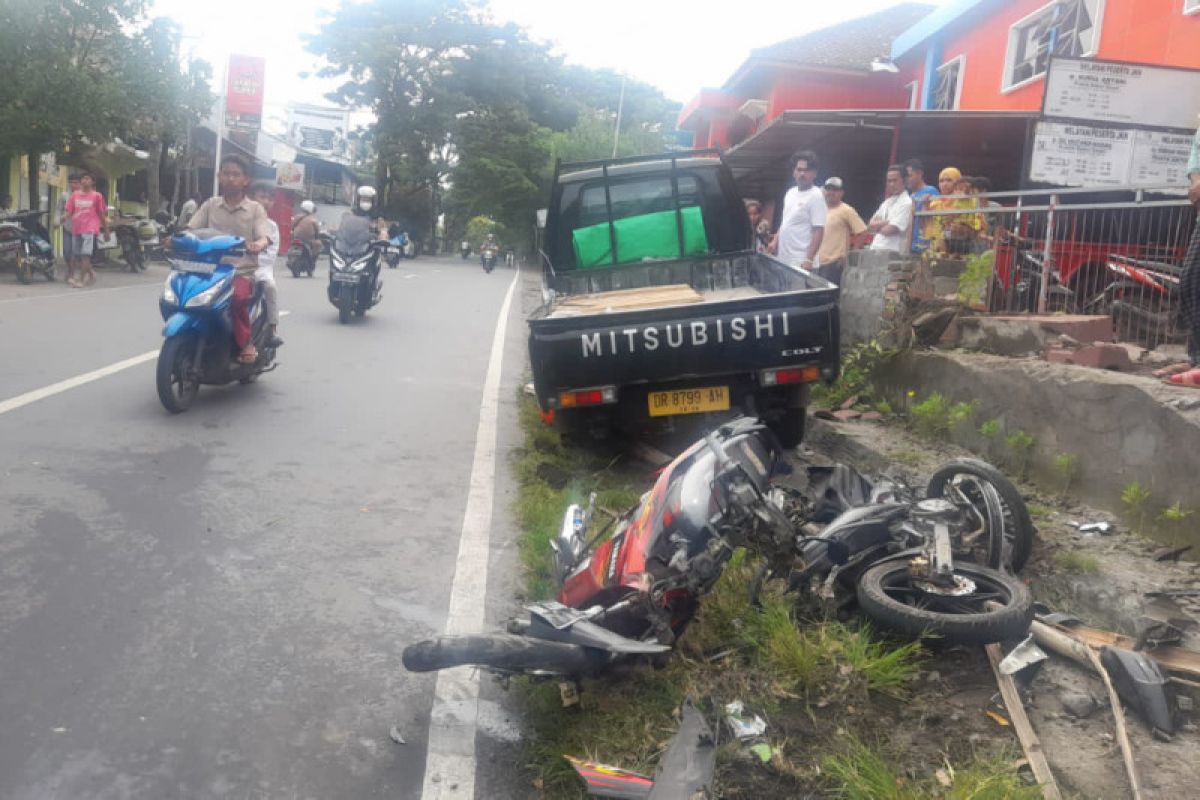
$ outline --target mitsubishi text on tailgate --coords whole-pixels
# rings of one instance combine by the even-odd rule
[[[557,166],[543,239],[544,303],[530,318],[530,355],[538,404],[566,431],[604,434],[616,426],[631,432],[678,415],[752,413],[767,421],[787,446],[796,446],[803,437],[809,383],[836,378],[839,361],[837,291],[827,280],[753,251],[749,220],[730,173],[717,151],[696,151]]]

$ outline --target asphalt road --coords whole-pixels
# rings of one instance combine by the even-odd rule
[[[420,798],[434,679],[406,674],[398,658],[405,643],[441,630],[446,620],[487,365],[499,310],[513,272],[482,273],[475,261],[422,258],[385,272],[384,301],[364,318],[342,327],[324,296],[324,265],[314,280],[278,275],[283,321],[280,367],[251,386],[205,387],[190,412],[171,417],[155,395],[153,359],[0,415],[0,798]],[[0,273],[0,402],[158,348],[160,325],[156,302],[165,269],[142,277],[101,274],[100,289],[78,291],[60,285],[11,286],[13,275]],[[500,393],[498,475],[492,526],[488,618],[504,615],[514,562],[506,452],[514,445],[517,387],[524,369],[524,328],[519,300],[510,312]],[[515,733],[495,692],[485,686],[478,753],[485,772]],[[478,797],[511,796],[494,765]],[[408,744],[389,739],[394,725]]]

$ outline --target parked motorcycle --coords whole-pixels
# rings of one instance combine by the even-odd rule
[[[380,264],[383,251],[388,245],[386,241],[372,238],[367,218],[346,214],[335,237],[324,237],[330,256],[330,281],[328,287],[328,299],[338,310],[340,323],[349,323],[351,315],[362,316],[382,299],[382,281],[380,277]]]
[[[568,507],[554,546],[558,600],[528,605],[528,617],[510,621],[507,634],[438,637],[406,646],[402,661],[411,672],[474,664],[500,673],[575,676],[598,672],[621,661],[665,654],[684,631],[739,546],[762,560],[752,591],[770,579],[782,579],[807,598],[831,598],[839,608],[853,603],[878,626],[915,636],[935,634],[952,643],[992,642],[1024,635],[1032,618],[1032,598],[1026,586],[1005,570],[1020,567],[1028,556],[1034,530],[1019,492],[1002,474],[983,462],[962,459],[942,466],[921,495],[888,483],[875,487],[845,467],[813,477],[814,499],[777,484],[774,479],[789,471],[782,446],[771,431],[756,419],[740,417],[694,444],[663,470],[651,491],[609,529],[596,527],[593,503]],[[812,530],[821,515],[834,515],[824,530]]]
[[[310,277],[314,275],[316,264],[316,250],[315,245],[297,239],[293,239],[287,252],[286,259],[287,266],[295,278],[299,278],[302,274],[306,274]]]
[[[211,230],[202,230],[174,236],[169,261],[172,270],[166,281],[159,304],[165,324],[163,331],[164,341],[157,361],[156,380],[159,399],[169,412],[178,413],[189,409],[201,385],[223,385],[235,381],[247,385],[261,374],[275,369],[276,349],[268,345],[269,331],[260,285],[256,287],[250,308],[251,336],[259,355],[253,364],[240,364],[232,333],[231,306],[234,272],[231,260],[244,252],[244,240]]]
[[[1124,341],[1135,342],[1152,349],[1163,342],[1181,340],[1186,336],[1179,312],[1182,271],[1180,267],[1164,262],[1136,259],[1114,255],[1106,261],[1111,281],[1104,292],[1100,309],[1106,308],[1111,314],[1118,338]]]
[[[485,273],[491,273],[494,269],[498,260],[498,247],[493,245],[485,244],[481,250],[481,264]]]
[[[52,246],[49,242],[49,233],[39,220],[48,211],[16,211],[0,217],[0,264],[11,264],[15,269],[18,280],[25,284],[31,283],[34,275],[40,273],[49,281],[55,280],[55,258]]]
[[[114,233],[124,261],[130,272],[138,272],[145,271],[147,267],[146,255],[143,249],[142,238],[139,228],[142,221],[135,218],[118,217],[110,224]]]

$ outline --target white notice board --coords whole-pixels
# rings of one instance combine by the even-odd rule
[[[1193,136],[1187,135],[1059,122],[1039,121],[1036,126],[1028,176],[1031,181],[1062,186],[1089,188],[1135,187],[1152,188],[1164,193],[1185,193],[1187,185],[1186,172]]]
[[[1029,177],[1032,181],[1064,186],[1087,187],[1118,187],[1128,185],[1129,170],[1133,149],[1133,137],[1131,131],[1076,124],[1041,121],[1037,123],[1030,163]]]
[[[1054,57],[1050,63],[1046,79],[1043,106],[1043,116],[1194,131],[1197,127],[1197,115],[1200,111],[1200,71],[1107,61]]]

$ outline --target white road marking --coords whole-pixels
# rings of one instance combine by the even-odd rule
[[[473,460],[445,633],[451,636],[478,633],[483,628],[495,475],[497,427],[506,326],[518,275],[513,277],[501,306],[484,383]],[[474,668],[463,667],[439,672],[430,723],[422,796],[422,800],[473,800],[475,796],[475,740],[478,715],[479,677]]]
[[[115,287],[90,288],[68,292],[62,292],[46,295],[31,295],[0,300],[0,305],[44,299],[78,296],[91,296],[99,293],[114,292],[160,285],[155,282],[146,282]]]
[[[156,349],[112,364],[0,402],[0,415],[4,414],[22,407],[114,374],[156,358],[160,351]],[[289,315],[291,311],[280,311],[280,317]]]
[[[13,411],[22,407],[100,379],[154,359],[158,356],[160,350],[156,349],[115,363],[0,402],[0,415]]]

